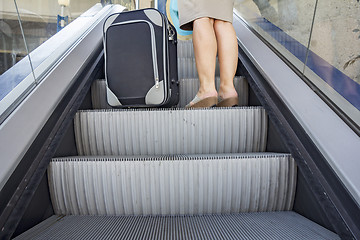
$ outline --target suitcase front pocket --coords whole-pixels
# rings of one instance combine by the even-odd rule
[[[135,20],[112,24],[107,30],[105,36],[106,68],[105,68],[107,79],[108,88],[117,98],[121,105],[153,105],[160,104],[165,101],[165,95],[163,81],[159,81],[159,76],[157,59],[156,42],[154,28],[150,22],[143,20]]]

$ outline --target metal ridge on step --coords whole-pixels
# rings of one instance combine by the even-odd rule
[[[275,153],[262,152],[258,153],[247,153],[225,154],[213,154],[203,155],[205,154],[197,155],[187,155],[183,154],[171,155],[149,156],[74,156],[53,158],[51,161],[53,162],[74,161],[86,161],[84,162],[93,161],[160,161],[158,160],[165,161],[175,161],[180,159],[183,160],[193,161],[196,160],[217,160],[221,159],[225,160],[230,159],[250,159],[248,158],[255,159],[265,158],[286,157],[290,157],[290,154],[282,153]]]
[[[141,112],[139,111],[146,112],[169,111],[205,111],[203,110],[210,111],[233,110],[244,110],[251,109],[249,110],[256,109],[263,110],[265,109],[261,106],[239,106],[235,107],[223,107],[203,108],[126,108],[118,109],[114,108],[110,109],[90,109],[80,110],[77,112]]]
[[[229,239],[244,240],[255,239],[288,240],[340,240],[339,236],[332,232],[294,212],[269,212],[267,213],[247,213],[224,215],[184,216],[179,217],[157,216],[117,216],[111,216],[107,217],[101,216],[66,216],[61,218],[54,216],[39,225],[17,237],[16,240],[26,239],[40,240],[44,239],[49,240],[59,240],[70,239],[74,240],[87,239],[144,239],[155,240],[175,239],[173,240],[186,239]]]

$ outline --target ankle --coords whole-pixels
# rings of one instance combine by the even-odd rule
[[[207,89],[202,89],[200,88],[197,94],[198,97],[200,98],[215,97],[213,96],[217,97],[218,95],[218,94],[215,88],[211,89],[213,88]]]
[[[224,98],[222,99],[233,97],[237,97],[238,95],[236,90],[235,89],[233,85],[231,86],[220,86],[219,93],[219,97]]]

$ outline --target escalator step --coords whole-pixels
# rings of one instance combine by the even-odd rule
[[[241,107],[235,108],[187,109],[151,109],[129,110],[101,110],[79,111],[74,118],[76,143],[79,155],[107,156],[114,155],[153,155],[176,154],[197,154],[220,153],[257,152],[263,152],[266,146],[267,132],[267,116],[265,110],[261,107]]]
[[[186,215],[276,211],[291,210],[293,203],[296,185],[296,163],[289,154],[257,153],[252,154],[212,155],[186,155],[157,157],[74,157],[53,159],[50,164],[48,170],[49,187],[55,213],[59,215]]]
[[[195,58],[190,58],[187,57],[183,58],[178,58],[178,75],[179,79],[186,78],[198,78],[198,73],[197,71]],[[215,67],[215,71],[214,76],[220,76],[220,67],[219,63],[218,58],[216,58]]]
[[[198,75],[196,67],[194,52],[193,46],[193,42],[192,40],[184,41],[180,41],[182,40],[178,41],[177,49],[178,63],[178,71],[179,79],[188,78],[198,78]],[[216,60],[215,76],[220,76],[220,69],[218,59],[217,57]]]
[[[92,83],[91,88],[91,95],[92,105],[93,109],[111,109],[112,107],[108,104],[107,99],[107,93],[106,80],[104,79],[97,79]]]
[[[206,240],[211,239],[228,239],[247,240],[251,239],[255,240],[259,239],[276,240],[340,240],[340,237],[332,232],[294,212],[270,212],[266,213],[247,213],[224,215],[218,215],[167,217],[163,216],[69,216],[62,217],[54,216],[16,238],[16,240],[27,239],[40,240],[38,239],[55,240],[70,239],[74,240],[81,239],[150,239],[202,239]]]
[[[177,54],[178,58],[194,58],[194,56],[193,41],[191,40],[183,41],[179,40],[178,42],[177,49]]]
[[[179,79],[188,78],[198,78],[198,74],[197,72],[195,60],[194,58],[178,58],[178,75]]]
[[[186,106],[195,96],[199,88],[199,80],[195,78],[189,79],[180,79],[179,84],[179,103],[176,107],[182,108]],[[105,79],[98,79],[93,82],[91,87],[91,91],[92,103],[94,109],[111,109],[112,107],[107,103],[106,94],[107,90],[106,89],[106,83]],[[239,97],[239,106],[244,106],[248,105],[248,85],[247,80],[243,77],[234,77],[234,85]],[[219,89],[220,79],[218,76],[215,80],[217,89]]]

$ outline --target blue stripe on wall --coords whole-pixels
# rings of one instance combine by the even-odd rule
[[[333,66],[316,54],[310,50],[308,54],[308,59],[305,65],[308,67],[321,78],[330,86],[337,92],[341,95],[355,107],[360,111],[360,84],[356,82],[352,79]],[[281,30],[281,29],[262,17],[258,17],[254,22],[256,24],[264,30],[301,61],[305,64],[307,48],[300,43],[296,40]]]

